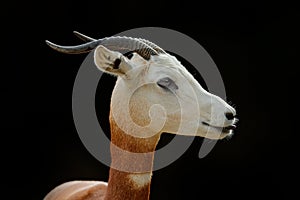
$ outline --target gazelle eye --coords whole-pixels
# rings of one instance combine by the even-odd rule
[[[163,78],[159,80],[158,79],[157,85],[164,89],[165,89],[169,90],[174,91],[178,89],[178,87],[173,80],[168,77],[164,77],[166,78]]]
[[[124,56],[125,56],[130,60],[133,56],[133,52],[131,51],[124,54]]]

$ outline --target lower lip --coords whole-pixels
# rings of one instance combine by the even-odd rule
[[[216,127],[208,126],[209,128],[213,128],[217,130],[223,134],[227,134],[231,132],[233,130],[229,129],[222,128],[220,127],[221,128]]]
[[[203,123],[204,125],[210,128],[212,128],[223,134],[228,134],[232,132],[234,130],[232,129],[227,129],[223,127],[218,127],[210,126],[209,124]]]
[[[232,129],[224,129],[223,127],[222,132],[222,133],[226,134],[230,134],[228,133],[232,132]]]
[[[225,127],[220,127],[212,126],[205,122],[203,122],[201,123],[210,128],[213,128],[224,134],[227,134],[232,132],[235,127],[236,126],[232,125],[232,130],[231,128],[229,129]]]

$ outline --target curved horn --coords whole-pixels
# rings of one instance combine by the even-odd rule
[[[53,49],[57,51],[62,53],[73,54],[77,54],[84,53],[88,52],[92,50],[96,47],[97,47],[98,43],[97,41],[94,41],[86,43],[81,45],[73,46],[63,46],[55,44],[47,40],[46,39],[46,44],[52,48]]]
[[[75,35],[76,36],[80,39],[84,41],[85,42],[89,42],[97,40],[93,38],[92,38],[81,33],[76,31],[73,31],[73,32]]]
[[[97,40],[86,43],[81,45],[73,46],[63,46],[57,45],[51,42],[46,40],[46,43],[53,49],[63,53],[73,54],[77,54],[84,53],[91,51],[96,47],[99,45],[102,45],[112,50],[118,51],[122,53],[128,52],[129,51],[133,51],[137,53],[144,58],[144,59],[149,60],[151,55],[158,55],[158,52],[151,47],[147,44],[140,40],[136,38],[127,37],[123,36],[124,37],[117,36],[119,37],[110,37]]]
[[[153,48],[153,49],[157,51],[157,53],[165,54],[166,52],[164,50],[154,43],[150,41],[145,39],[140,38],[138,39],[145,43],[149,46]],[[90,37],[76,31],[73,31],[74,34],[80,39],[86,42],[89,42],[97,40],[95,39]]]

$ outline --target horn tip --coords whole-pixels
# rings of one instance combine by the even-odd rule
[[[48,40],[45,40],[46,44],[51,47],[55,46],[56,45]]]
[[[50,46],[52,43],[53,42],[48,41],[50,40],[45,40],[45,43]]]

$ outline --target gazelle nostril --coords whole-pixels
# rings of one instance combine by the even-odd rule
[[[233,120],[234,118],[234,114],[231,112],[226,112],[225,115],[228,120]]]

